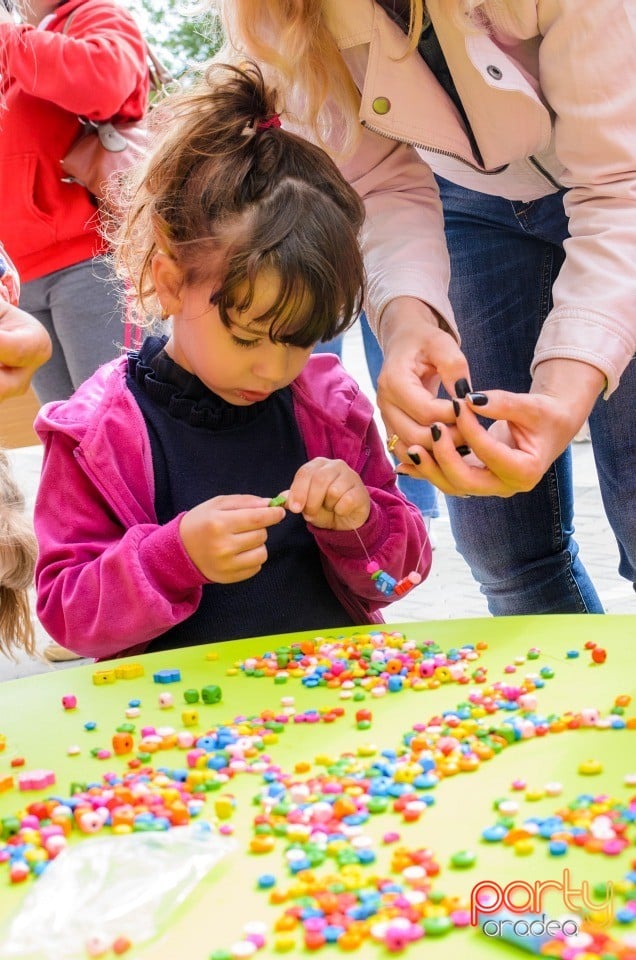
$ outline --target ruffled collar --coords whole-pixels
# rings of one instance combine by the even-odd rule
[[[164,350],[168,337],[148,336],[138,351],[128,353],[128,375],[153,403],[166,410],[171,417],[192,426],[212,430],[232,429],[251,422],[263,414],[276,397],[274,393],[264,401],[245,406],[233,405],[211,391],[200,379],[177,364]]]

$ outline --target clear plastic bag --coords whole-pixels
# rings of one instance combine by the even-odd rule
[[[208,824],[202,822],[162,832],[143,832],[126,835],[96,837],[69,847],[54,860],[28,893],[18,913],[10,922],[7,936],[0,944],[0,958],[18,957],[40,960],[82,960],[87,957],[86,944],[93,938],[102,938],[110,942],[123,935],[135,946],[159,933],[176,907],[182,903],[205,874],[234,848],[234,842],[218,835]]]

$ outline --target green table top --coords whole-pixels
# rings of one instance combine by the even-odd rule
[[[317,637],[315,632],[202,646],[57,671],[0,685],[0,734],[7,742],[0,754],[0,822],[24,810],[29,803],[50,796],[68,797],[71,782],[100,782],[105,772],[125,773],[134,754],[99,759],[90,753],[96,748],[112,749],[111,739],[134,698],[142,702],[132,735],[137,748],[142,726],[189,730],[197,736],[265,710],[281,713],[281,698],[293,697],[296,712],[342,707],[345,713],[332,723],[290,723],[265,749],[273,764],[293,775],[298,762],[306,762],[307,772],[297,772],[296,781],[312,778],[347,754],[368,755],[370,764],[384,750],[401,751],[404,733],[466,702],[468,695],[498,682],[520,687],[524,678],[549,667],[554,673],[537,692],[539,716],[547,717],[596,708],[609,716],[618,695],[633,698],[622,719],[636,718],[636,620],[627,616],[549,616],[391,624],[381,629],[402,632],[410,641],[433,641],[446,651],[469,644],[488,644],[471,667],[487,669],[486,685],[450,683],[420,690],[406,689],[377,699],[367,691],[364,700],[342,699],[340,688],[303,686],[297,677],[278,684],[270,677],[252,677],[236,667],[245,659]],[[548,817],[583,794],[606,795],[626,803],[636,792],[625,783],[625,776],[636,773],[635,729],[589,729],[553,732],[514,743],[473,771],[445,777],[429,793],[435,801],[415,823],[405,823],[398,812],[373,815],[362,831],[374,839],[377,863],[359,868],[373,877],[390,877],[390,858],[396,846],[381,842],[387,830],[399,833],[398,847],[431,849],[441,867],[433,888],[467,900],[475,883],[495,879],[500,885],[561,879],[566,866],[575,885],[620,881],[633,867],[636,824],[627,831],[633,848],[613,857],[570,846],[566,857],[549,856],[545,840],[536,840],[529,855],[521,856],[509,845],[482,842],[481,832],[497,820],[493,804],[504,797],[519,802],[518,826],[528,817]],[[217,824],[215,800],[231,794],[235,808],[230,820],[235,849],[203,879],[150,940],[134,944],[127,957],[203,960],[241,940],[246,922],[265,921],[268,943],[255,954],[264,960],[283,955],[275,950],[274,925],[293,901],[271,906],[268,893],[256,887],[259,875],[274,874],[278,891],[295,886],[285,864],[286,839],[277,839],[271,853],[250,854],[254,816],[260,812],[252,800],[265,786],[261,774],[237,774],[218,791],[201,795],[206,800],[200,818]],[[439,938],[427,937],[404,951],[412,956],[487,958],[523,956],[519,949],[497,943],[470,927]],[[0,957],[12,917],[21,911],[24,899],[42,879],[9,884],[7,864],[0,862]],[[42,790],[18,791],[17,777],[27,771],[54,770],[57,783]],[[149,766],[184,770],[187,750],[175,748],[152,754]],[[94,676],[132,663],[143,665],[144,676],[96,685]],[[518,778],[538,792],[551,781],[563,784],[562,795],[532,800],[510,786]],[[215,684],[222,688],[222,702],[186,704],[183,692]],[[475,851],[478,859],[472,869],[452,869],[449,857],[461,850]],[[369,940],[352,955],[372,959],[388,954]],[[607,650],[606,662],[594,664],[584,643],[593,642]],[[360,708],[373,711],[370,729],[358,729],[354,716]],[[364,627],[325,634],[327,641],[379,629]],[[155,672],[179,669],[179,682],[156,683]],[[603,770],[593,777],[580,774],[579,765],[598,760]],[[184,728],[182,712],[196,709],[198,724]],[[107,826],[95,837],[82,837],[77,843],[89,845],[111,833]],[[305,955],[301,933],[297,930],[292,956]],[[173,694],[174,707],[162,709],[158,700],[161,693]],[[312,951],[332,958],[343,953],[337,946]],[[77,709],[64,710],[62,696],[76,695]],[[540,658],[516,663],[532,648],[540,648]],[[494,727],[512,715],[500,710],[490,718]],[[567,912],[562,904],[551,902],[550,915]],[[334,861],[315,871],[335,873]],[[636,934],[635,924],[612,932]],[[22,768],[10,765],[18,757],[25,759]]]

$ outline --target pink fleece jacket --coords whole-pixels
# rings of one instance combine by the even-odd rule
[[[125,381],[126,359],[121,358],[100,368],[69,400],[48,404],[39,412],[35,426],[46,448],[34,519],[40,551],[36,571],[37,613],[46,630],[57,642],[85,656],[104,658],[140,652],[153,639],[192,614],[200,602],[203,584],[207,582],[186,553],[179,534],[180,515],[161,527],[154,512],[154,482],[150,444],[143,416]],[[378,610],[389,601],[377,590],[366,569],[368,555],[397,579],[416,569],[425,577],[431,566],[431,547],[419,512],[397,489],[394,474],[373,419],[373,407],[333,355],[313,355],[292,387],[295,414],[309,459],[320,456],[345,460],[362,478],[371,496],[371,513],[365,525],[357,531],[338,532],[309,527],[317,542],[328,582],[356,624],[383,622]]]

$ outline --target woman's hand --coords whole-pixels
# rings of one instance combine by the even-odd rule
[[[437,399],[437,393],[441,382],[452,397],[455,392],[454,384],[461,379],[470,380],[468,365],[454,337],[439,327],[438,319],[426,304],[414,298],[402,297],[391,302],[383,313],[380,334],[384,360],[378,381],[377,401],[388,435],[398,435],[402,446],[395,452],[399,455],[412,444],[430,445],[430,424],[438,422],[453,424],[456,418],[450,400]]]
[[[249,495],[229,495],[216,497],[194,507],[182,517],[179,529],[184,546],[193,563],[208,580],[219,583],[233,583],[245,580],[257,574],[267,559],[267,528],[282,521],[286,511],[280,506],[270,507],[267,499]]]
[[[414,448],[421,462],[418,467],[401,465],[397,471],[410,476],[427,478],[447,494],[462,496],[474,495],[507,497],[533,489],[554,461],[566,448],[589,414],[604,383],[603,374],[594,367],[572,360],[552,360],[538,366],[531,394],[518,394],[495,390],[469,394],[465,399],[454,401],[458,410],[457,425],[472,454],[462,457],[456,449],[456,434],[441,424],[433,425],[431,451],[420,447]],[[487,429],[478,421],[477,413],[495,421]]]
[[[44,327],[32,316],[0,298],[0,401],[26,392],[34,372],[50,358],[52,349],[50,338]]]
[[[306,521],[319,528],[343,531],[357,529],[367,521],[370,511],[370,496],[359,475],[342,460],[332,460],[320,457],[303,465],[296,474],[287,495],[286,508],[294,513],[301,513]]]

